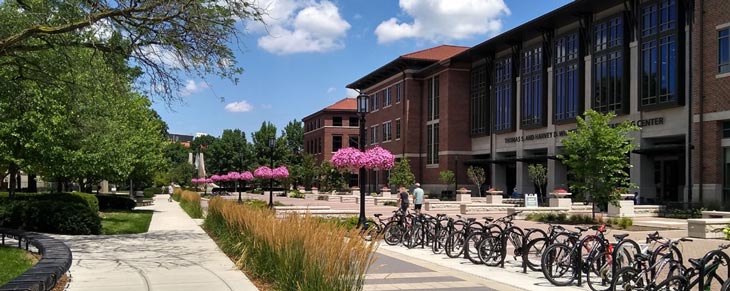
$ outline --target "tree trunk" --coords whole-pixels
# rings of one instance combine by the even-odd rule
[[[19,170],[18,166],[15,163],[11,162],[8,169],[9,177],[9,188],[8,190],[10,199],[14,199],[16,195],[16,187],[17,187],[19,183],[17,183],[16,175],[18,174]]]
[[[35,193],[39,192],[38,191],[37,186],[37,175],[35,174],[29,174],[28,177],[28,192]]]

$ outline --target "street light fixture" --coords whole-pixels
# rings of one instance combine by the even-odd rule
[[[273,158],[276,140],[274,135],[268,138],[268,145],[270,149],[270,164],[272,171],[274,167],[273,162]],[[274,176],[270,177],[270,182],[269,186],[270,186],[269,208],[273,210],[273,177]]]
[[[361,93],[357,97],[357,113],[360,118],[359,123],[360,134],[359,141],[359,149],[364,152],[366,143],[365,121],[365,117],[368,112],[369,106],[369,96],[365,94]],[[358,222],[358,227],[364,226],[366,221],[365,212],[365,173],[366,169],[362,166],[359,171],[360,201],[360,210]]]

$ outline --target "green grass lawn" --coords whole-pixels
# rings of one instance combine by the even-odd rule
[[[20,275],[33,266],[34,262],[33,258],[24,250],[12,247],[0,246],[0,270],[0,286],[1,286]]]
[[[100,215],[102,219],[102,234],[106,235],[123,234],[130,234],[143,233],[147,232],[150,224],[153,213],[151,210],[138,210],[134,211],[106,212],[101,213]]]

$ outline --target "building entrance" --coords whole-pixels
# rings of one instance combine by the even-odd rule
[[[516,186],[517,170],[516,165],[515,163],[512,163],[505,165],[506,173],[506,184],[507,188],[504,191],[504,195],[508,195],[511,196],[513,191]]]
[[[680,156],[656,156],[654,159],[654,177],[656,189],[656,196],[659,202],[674,202],[681,201],[683,190],[685,185],[684,168],[685,160]]]

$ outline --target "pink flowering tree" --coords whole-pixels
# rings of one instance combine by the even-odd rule
[[[387,170],[392,169],[395,163],[395,158],[393,154],[389,151],[378,146],[375,146],[365,151],[363,155],[363,165],[366,169],[379,170]]]
[[[332,166],[338,169],[342,170],[346,170],[352,173],[364,166],[364,153],[357,149],[352,147],[340,148],[330,159]]]
[[[262,166],[254,170],[253,175],[255,177],[261,179],[271,179],[273,174],[272,171],[272,169],[266,166]]]

